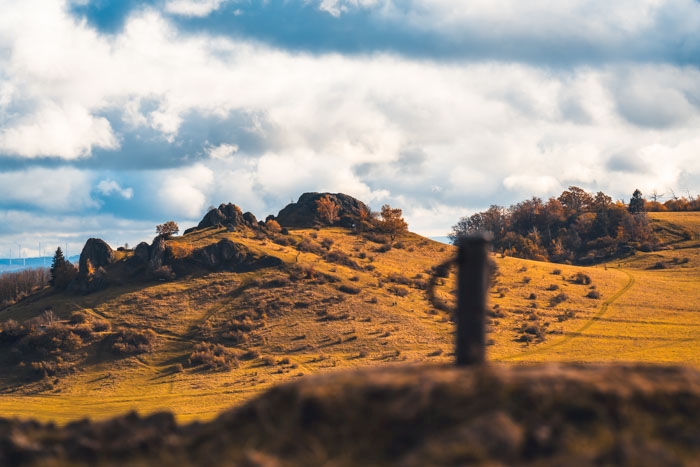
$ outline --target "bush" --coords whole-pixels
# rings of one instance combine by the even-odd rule
[[[407,277],[397,273],[391,273],[387,278],[388,281],[391,282],[403,285],[410,285],[412,281],[408,278]]]
[[[399,286],[392,285],[392,286],[387,287],[387,291],[388,291],[393,294],[400,297],[404,297],[408,295],[409,294],[409,290],[407,288]]]
[[[596,290],[590,290],[586,296],[586,297],[592,299],[599,299],[600,297],[600,293]]]
[[[358,294],[362,291],[361,290],[360,288],[347,285],[342,285],[338,287],[338,290],[344,293],[351,294]]]
[[[559,304],[568,300],[568,296],[564,293],[560,293],[554,297],[550,300],[550,304],[551,306],[555,306]]]
[[[327,252],[324,256],[324,259],[329,262],[346,266],[356,270],[362,269],[357,263],[344,253],[338,250],[336,250]]]
[[[111,349],[115,353],[124,355],[145,353],[151,351],[157,339],[156,333],[152,329],[136,330],[121,328],[116,331]]]
[[[215,344],[202,342],[196,345],[188,360],[191,366],[197,366],[202,365],[207,369],[218,371],[227,371],[238,366],[238,361],[235,354],[221,344]]]
[[[574,283],[582,285],[587,285],[591,284],[591,277],[586,274],[579,272],[574,275],[573,280]]]
[[[384,253],[389,251],[392,249],[392,245],[388,243],[386,244],[384,244],[376,248],[374,251],[380,253]]]

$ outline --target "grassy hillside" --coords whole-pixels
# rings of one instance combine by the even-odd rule
[[[74,371],[27,380],[8,344],[0,348],[0,413],[63,422],[86,416],[102,418],[134,409],[144,413],[168,409],[181,420],[206,419],[279,383],[339,368],[414,362],[451,362],[453,324],[448,313],[434,308],[426,298],[425,289],[432,268],[453,254],[452,248],[409,233],[391,244],[379,243],[341,228],[291,230],[289,235],[262,236],[244,229],[238,232],[209,228],[169,240],[173,253],[182,255],[225,238],[243,246],[252,254],[280,257],[283,266],[241,273],[199,271],[172,281],[132,283],[125,274],[122,283],[86,296],[45,291],[0,312],[0,321],[25,321],[51,310],[59,322],[78,330],[80,325],[65,324],[75,312],[82,312],[88,323],[108,323],[108,330],[93,331],[93,341],[73,351],[63,351],[63,361],[75,360]],[[664,234],[665,249],[590,268],[495,257],[498,270],[490,295],[490,326],[488,359],[498,361],[631,361],[700,363],[694,337],[700,327],[700,251],[698,247],[700,216],[696,214],[653,214],[655,228]],[[149,351],[132,355],[114,352],[114,338],[103,337],[121,328],[139,333],[151,328],[155,336]],[[438,295],[449,302],[454,284],[452,276],[438,286]]]

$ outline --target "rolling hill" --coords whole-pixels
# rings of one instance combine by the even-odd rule
[[[46,289],[0,312],[0,322],[27,323],[38,336],[30,343],[44,352],[31,352],[18,341],[5,340],[0,348],[0,413],[63,423],[83,417],[100,419],[135,409],[144,414],[168,409],[181,421],[210,419],[223,409],[247,400],[273,386],[308,375],[340,369],[407,363],[451,363],[453,327],[450,313],[427,299],[425,288],[435,266],[454,254],[452,247],[406,232],[394,240],[346,226],[256,229],[251,221],[233,228],[222,225],[204,225],[158,244],[170,255],[171,269],[164,275],[146,277],[132,266],[140,250],[115,252],[113,262],[104,268],[109,284],[86,294]],[[662,250],[588,268],[494,256],[497,268],[490,294],[488,360],[508,362],[605,362],[614,361],[700,363],[696,341],[699,325],[700,217],[695,213],[651,214],[655,228],[663,237]],[[451,303],[454,280],[452,275],[439,281],[437,295]],[[218,262],[229,249],[238,262],[235,268]]]

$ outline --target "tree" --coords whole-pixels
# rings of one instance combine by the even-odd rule
[[[381,209],[380,216],[381,218],[378,224],[380,231],[387,233],[393,242],[397,235],[408,230],[408,225],[402,217],[402,210],[397,208],[391,208],[391,205],[386,204]]]
[[[316,201],[316,205],[318,214],[320,219],[325,223],[331,225],[335,222],[339,220],[338,214],[339,212],[339,205],[326,195],[317,200]]]
[[[175,234],[179,233],[179,226],[173,220],[165,222],[167,223],[161,224],[156,226],[156,231],[159,236],[168,237]]]
[[[54,287],[61,289],[65,289],[73,280],[77,274],[77,268],[64,258],[63,252],[60,247],[58,247],[53,258],[52,265],[50,269],[50,277],[49,284]]]
[[[640,190],[636,189],[633,194],[630,200],[628,208],[629,212],[633,214],[639,214],[645,212],[645,201]]]
[[[558,199],[564,207],[566,207],[570,212],[577,213],[585,211],[589,209],[594,200],[593,197],[584,190],[575,186],[570,186],[568,190],[563,192]]]

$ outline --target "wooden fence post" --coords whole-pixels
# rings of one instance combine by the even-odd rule
[[[480,364],[485,363],[485,318],[487,294],[490,278],[490,269],[488,259],[488,253],[491,235],[487,233],[478,233],[464,237],[459,241],[457,258],[458,274],[457,328],[456,345],[456,362],[458,366]]]

